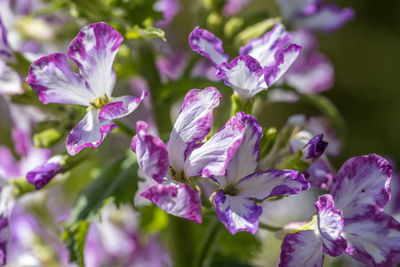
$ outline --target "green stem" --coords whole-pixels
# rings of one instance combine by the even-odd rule
[[[276,232],[283,229],[282,227],[277,227],[268,225],[264,223],[259,222],[259,227],[266,230],[273,232]]]
[[[131,137],[133,137],[135,134],[136,133],[121,121],[119,120],[114,120],[114,123],[119,126],[120,131],[126,134]]]
[[[173,262],[173,267],[187,267],[189,263],[193,260],[193,253],[194,249],[193,244],[192,234],[190,224],[193,222],[174,216],[169,216],[170,218],[169,230],[167,233],[168,237],[167,240],[169,249]]]
[[[214,242],[217,238],[219,231],[221,228],[221,224],[218,220],[214,219],[210,224],[209,226],[209,230],[207,234],[204,239],[202,246],[200,250],[200,253],[197,254],[192,266],[195,267],[203,267],[206,260],[209,255],[209,253]]]

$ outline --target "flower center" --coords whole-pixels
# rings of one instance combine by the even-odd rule
[[[224,189],[223,192],[225,195],[234,196],[238,195],[239,194],[239,190],[234,186],[236,185],[229,184],[231,185],[227,185]]]
[[[182,183],[186,183],[186,178],[183,172],[178,172],[171,166],[169,166],[168,171],[169,175],[172,179]]]
[[[95,101],[90,102],[90,107],[88,108],[96,109],[100,109],[104,107],[104,106],[110,102],[110,98],[105,94],[103,97],[99,97],[94,100]]]

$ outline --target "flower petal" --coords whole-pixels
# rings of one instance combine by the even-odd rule
[[[216,66],[220,65],[220,64],[228,62],[229,57],[223,50],[222,41],[209,31],[196,27],[191,33],[189,37],[189,44],[193,51],[194,51],[207,58]]]
[[[322,92],[332,87],[334,79],[334,70],[332,65],[328,59],[323,55],[316,52],[312,57],[307,60],[301,68],[296,64],[297,60],[293,66],[297,70],[289,69],[288,74],[284,76],[286,80],[287,84],[304,94],[313,94]]]
[[[336,177],[331,192],[335,202],[336,208],[343,210],[344,218],[348,219],[369,214],[373,214],[377,211],[382,211],[384,207],[390,199],[390,190],[389,186],[391,177],[391,172],[392,168],[388,161],[378,155],[372,154],[371,155],[355,157],[348,160],[343,164]]]
[[[247,176],[238,182],[237,187],[241,196],[250,198],[254,198],[259,200],[263,200],[270,197],[277,196],[292,194],[298,194],[300,191],[309,189],[310,185],[305,178],[303,174],[299,174],[299,171],[287,170],[269,170],[265,172],[256,172]]]
[[[312,133],[316,135],[316,134],[323,133],[325,138],[329,144],[326,150],[327,155],[336,156],[340,153],[341,147],[341,142],[331,125],[329,121],[324,117],[320,116],[316,116],[314,117],[310,117],[307,122],[306,128]]]
[[[8,147],[2,146],[0,146],[0,178],[5,180],[9,180],[20,175],[20,167],[18,163],[15,159],[11,151]]]
[[[114,119],[118,119],[126,116],[133,112],[147,95],[147,91],[143,91],[140,98],[130,95],[123,96],[114,98],[100,110],[99,117],[99,121],[110,121]]]
[[[202,223],[202,216],[201,203],[198,191],[195,190],[184,184],[177,185],[173,184],[159,184],[151,187],[145,191],[140,194],[143,197],[150,200],[160,208],[172,215],[187,219],[198,223]]]
[[[287,44],[291,39],[291,33],[287,32],[283,24],[277,23],[273,29],[269,31],[262,37],[257,39],[253,39],[248,43],[244,46],[240,48],[240,55],[248,55],[252,57],[257,60],[262,67],[274,65],[275,59],[280,51],[284,49]]]
[[[305,176],[312,186],[326,190],[329,190],[332,184],[334,174],[330,165],[324,158],[320,159],[311,165],[310,166],[304,173]]]
[[[213,201],[216,209],[216,213],[218,218],[227,228],[231,234],[234,234],[241,231],[247,231],[253,234],[257,231],[258,227],[258,219],[262,212],[262,208],[256,204],[256,202],[250,199],[239,196],[232,196],[224,195],[222,189],[214,196]]]
[[[0,218],[0,265],[2,266],[6,264],[7,246],[8,243],[11,239],[11,232],[8,219],[2,216]]]
[[[159,0],[153,5],[153,9],[162,13],[164,18],[163,20],[159,20],[156,22],[156,26],[159,27],[165,27],[169,25],[177,14],[178,14],[181,8],[180,2],[177,0]]]
[[[85,79],[79,74],[72,72],[69,67],[66,56],[59,53],[55,53],[41,58],[33,63],[30,68],[27,83],[32,87],[36,94],[38,94],[40,100],[45,104],[49,103],[74,104],[89,106],[91,101],[92,101],[96,98],[92,91],[87,86]]]
[[[19,74],[11,68],[7,66],[5,62],[4,61],[0,61],[0,95],[7,95],[22,94],[24,91]]]
[[[155,63],[157,68],[160,75],[161,81],[165,83],[169,80],[176,80],[180,78],[182,76],[185,69],[189,61],[188,60],[188,55],[184,52],[180,51],[176,51],[178,52],[170,52],[170,54],[166,57],[158,58]]]
[[[328,143],[323,140],[323,134],[318,134],[320,135],[315,136],[307,143],[303,149],[305,159],[318,159],[323,154],[326,149],[328,145]]]
[[[371,217],[362,219],[356,219],[352,222],[349,223],[345,221],[345,225],[343,230],[344,236],[348,244],[346,251],[352,257],[370,266],[393,266],[400,262],[400,223],[390,216],[384,213],[379,213]]]
[[[326,32],[330,32],[335,30],[343,26],[344,24],[353,19],[354,15],[354,9],[348,8],[340,9],[337,5],[333,4],[326,4],[324,5],[320,5],[316,7],[316,11],[306,15],[302,16],[295,20],[296,27],[301,28],[312,30],[318,30]]]
[[[65,157],[58,155],[51,158],[39,166],[34,169],[30,171],[26,174],[27,181],[31,184],[34,185],[35,189],[38,190],[42,188],[50,182],[54,177],[56,175],[61,172],[63,168],[61,164]]]
[[[221,175],[225,175],[226,169],[231,159],[243,140],[246,126],[238,117],[232,117],[226,124],[203,145],[193,150],[185,162],[185,173],[187,177],[202,175],[204,177],[211,177]]]
[[[257,119],[250,115],[245,115],[242,111],[237,114],[238,119],[245,123],[246,129],[243,140],[236,152],[230,161],[227,170],[226,177],[226,181],[224,184],[220,184],[221,188],[223,188],[228,184],[235,184],[242,178],[254,172],[257,166],[260,151],[259,146],[259,142],[262,136],[262,129]]]
[[[335,209],[335,207],[332,196],[328,194],[319,196],[318,200],[315,204],[318,212],[318,227],[323,244],[323,251],[334,257],[341,255],[345,251],[347,244],[343,237],[341,235],[343,229],[344,223],[343,215],[341,210]]]
[[[322,248],[322,243],[319,236],[315,232],[314,230],[303,230],[305,231],[300,231],[294,234],[287,234],[284,239],[283,243],[282,243],[279,267],[290,267],[305,266],[322,267],[323,261],[324,256]]]
[[[70,44],[68,52],[68,56],[74,60],[78,65],[81,73],[97,97],[101,97],[105,95],[110,96],[113,90],[115,82],[115,73],[112,67],[114,59],[123,38],[115,29],[106,23],[100,22],[83,27],[76,38]]]
[[[275,64],[264,69],[265,75],[264,74],[265,81],[268,87],[270,86],[281,78],[283,74],[287,73],[286,72],[296,59],[300,53],[301,51],[301,47],[295,44],[290,44],[287,48],[283,50],[276,56],[275,60]]]
[[[98,147],[109,132],[118,126],[114,124],[110,121],[99,122],[99,110],[90,109],[87,113],[83,119],[73,128],[68,137],[66,146],[67,150],[70,155],[75,155],[79,153],[83,148],[88,147]]]
[[[0,18],[0,60],[6,61],[7,62],[14,61],[15,59],[14,55],[10,46],[8,42],[7,35],[7,31],[5,27],[1,17]]]
[[[213,109],[219,105],[221,95],[215,87],[208,87],[203,90],[195,89],[190,90],[186,95],[179,115],[175,123],[168,142],[167,146],[170,158],[171,165],[178,171],[182,171],[184,166],[184,161],[195,143],[203,140],[207,135],[211,129],[213,118]]]
[[[137,155],[138,162],[139,166],[143,171],[146,175],[161,183],[163,179],[167,173],[169,164],[168,152],[164,143],[158,138],[147,133],[147,123],[142,121],[138,121],[136,125],[136,130],[137,134],[132,140],[131,148]]]
[[[258,61],[250,56],[238,56],[228,64],[223,64],[218,67],[218,71],[217,78],[224,79],[224,83],[229,86],[243,99],[248,99],[252,97],[259,92],[268,88],[267,84],[265,82],[262,69]]]

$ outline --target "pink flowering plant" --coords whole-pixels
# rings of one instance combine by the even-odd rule
[[[161,266],[371,266],[375,267],[394,266],[400,263],[400,224],[399,219],[400,177],[394,165],[395,159],[370,153],[345,160],[348,131],[341,113],[324,92],[334,87],[335,74],[333,60],[318,47],[319,33],[333,34],[354,18],[354,9],[323,0],[226,1],[134,0],[93,0],[83,1],[0,0],[0,143],[0,266]],[[274,109],[277,104],[284,109]]]

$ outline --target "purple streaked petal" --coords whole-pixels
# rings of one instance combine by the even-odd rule
[[[265,75],[264,74],[265,81],[269,88],[269,86],[270,86],[281,78],[293,63],[301,52],[301,47],[295,44],[291,44],[277,55],[275,59],[275,64],[271,66],[269,66],[264,69]]]
[[[48,160],[51,156],[51,151],[48,149],[36,148],[30,147],[26,156],[23,156],[19,162],[20,166],[20,176],[26,176],[27,173],[32,170],[36,168]]]
[[[45,162],[41,165],[30,171],[26,174],[27,181],[31,184],[34,185],[35,189],[38,190],[42,188],[50,182],[54,177],[56,175],[61,172],[62,172],[63,168],[61,164],[65,157],[58,155],[51,158]]]
[[[250,199],[239,196],[232,196],[224,195],[222,189],[214,196],[213,201],[216,209],[216,213],[218,218],[226,227],[232,235],[238,232],[243,231],[247,231],[253,234],[257,231],[258,227],[258,219],[262,212],[262,208],[258,206],[256,202]]]
[[[248,99],[252,97],[259,92],[268,88],[267,84],[265,82],[262,69],[258,61],[251,57],[246,55],[237,57],[228,64],[223,64],[218,67],[218,71],[217,78],[224,79],[224,83],[229,86],[243,99]]]
[[[332,196],[328,194],[319,196],[318,200],[315,204],[318,212],[318,227],[323,244],[323,251],[334,257],[341,255],[345,251],[347,244],[343,237],[341,235],[343,229],[344,223],[343,215],[341,210],[335,209],[335,207]]]
[[[223,188],[228,184],[235,184],[242,178],[254,172],[257,166],[260,151],[259,146],[259,142],[262,135],[262,129],[257,119],[250,115],[245,115],[242,111],[237,114],[238,119],[245,123],[246,129],[243,140],[236,152],[230,161],[227,169],[226,176],[226,181],[222,184],[220,183],[221,188]]]
[[[137,134],[132,140],[131,148],[137,155],[138,162],[139,166],[147,176],[151,177],[160,184],[167,173],[169,164],[168,152],[166,147],[164,143],[158,138],[147,133],[147,123],[142,121],[138,121],[136,125],[136,130]]]
[[[99,118],[100,122],[106,121],[110,121],[114,119],[118,119],[126,116],[133,112],[138,106],[144,98],[148,95],[147,91],[143,91],[141,97],[138,98],[134,96],[130,95],[122,96],[114,98],[100,110],[99,114]]]
[[[388,161],[381,157],[375,154],[372,154],[364,156],[354,157],[348,160],[343,164],[336,177],[331,192],[335,202],[336,208],[343,210],[343,214],[345,219],[355,218],[363,215],[373,214],[378,211],[382,211],[384,207],[390,199],[390,190],[389,186],[391,178],[391,174],[392,168]]]
[[[11,62],[15,61],[15,58],[12,50],[8,42],[7,35],[7,31],[2,20],[1,15],[0,18],[0,60],[6,61],[7,62]]]
[[[323,158],[320,159],[311,165],[310,166],[304,173],[305,176],[312,186],[323,189],[324,190],[329,190],[332,184],[333,180],[334,173],[330,164]]]
[[[5,62],[4,61],[0,61],[0,95],[8,95],[21,94],[25,91],[24,90],[22,86],[21,79],[18,73],[11,68],[7,66]]]
[[[294,267],[303,266],[318,267],[322,267],[323,261],[324,256],[322,247],[322,243],[319,237],[314,230],[303,230],[305,231],[300,231],[294,234],[288,234],[286,235],[282,244],[281,251],[279,267]]]
[[[229,162],[237,150],[243,140],[246,129],[245,123],[235,116],[230,119],[226,124],[203,145],[193,150],[185,162],[185,173],[187,177],[196,176],[210,177],[224,175],[228,166]]]
[[[304,157],[306,159],[318,159],[323,154],[326,149],[328,145],[328,143],[323,140],[323,134],[319,134],[319,135],[313,137],[306,145],[303,149]]]
[[[274,28],[266,33],[263,37],[256,39],[251,40],[248,44],[240,48],[240,55],[248,55],[252,57],[257,60],[262,67],[274,65],[276,59],[281,50],[283,50],[291,38],[291,33],[287,32],[283,24],[277,23]]]
[[[102,142],[108,133],[118,126],[111,121],[99,121],[99,110],[90,109],[87,113],[83,119],[74,127],[68,136],[66,146],[67,150],[70,155],[75,155],[79,153],[83,148],[88,147],[98,147]]]
[[[340,9],[337,5],[333,4],[322,4],[318,5],[317,10],[309,14],[298,17],[294,22],[298,28],[303,28],[311,30],[318,30],[326,32],[331,32],[338,29],[348,22],[354,18],[354,9],[348,8]]]
[[[270,197],[293,194],[297,194],[302,191],[309,189],[310,185],[305,178],[303,174],[301,174],[297,171],[289,170],[269,170],[265,172],[256,172],[247,176],[238,182],[237,187],[239,194],[243,197],[254,198],[259,200],[263,200]]]
[[[191,188],[185,184],[176,185],[174,184],[159,184],[151,187],[139,195],[151,201],[159,207],[168,213],[172,215],[187,219],[198,223],[202,223],[202,216],[201,203],[199,195],[199,192]]]
[[[393,266],[400,262],[400,223],[390,216],[384,213],[379,213],[371,217],[362,219],[356,219],[352,222],[347,222],[345,219],[345,225],[343,230],[344,236],[348,244],[346,252],[355,259],[368,265],[369,266],[381,267],[386,266]]]
[[[209,31],[196,27],[191,33],[189,37],[189,44],[192,50],[207,58],[216,66],[217,66],[223,63],[227,63],[229,59],[228,55],[224,51],[222,45],[222,41]]]
[[[74,104],[89,106],[91,101],[95,99],[96,97],[92,91],[88,88],[85,80],[82,75],[72,72],[68,64],[65,54],[55,53],[50,55],[40,58],[31,65],[27,82],[33,89],[41,101],[45,104],[49,103]]]
[[[83,27],[76,38],[70,44],[68,52],[68,56],[74,60],[79,67],[81,75],[83,76],[96,96],[96,97],[111,96],[115,82],[115,73],[112,66],[115,56],[123,39],[123,37],[112,27],[106,23],[100,22]]]
[[[169,153],[171,165],[178,171],[183,170],[184,165],[184,161],[195,143],[203,141],[211,129],[213,118],[213,109],[219,105],[221,95],[217,89],[213,87],[208,87],[203,90],[195,89],[190,90],[186,95],[179,115],[175,123],[168,142],[167,146]]]

